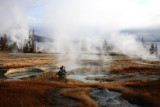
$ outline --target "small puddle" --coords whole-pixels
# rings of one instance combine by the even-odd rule
[[[22,68],[12,69],[6,70],[8,71],[4,74],[7,78],[8,77],[7,81],[18,80],[22,79],[20,78],[25,78],[30,76],[40,74],[44,72],[43,70],[38,68],[26,67],[27,68]]]
[[[105,76],[102,74],[98,74],[96,75],[68,75],[67,78],[70,79],[75,79],[81,81],[85,83],[90,82],[98,82],[95,80],[89,80],[85,79],[89,76],[90,77],[101,76]]]
[[[43,73],[43,72],[38,73],[40,72],[23,72],[21,73],[16,73],[7,75],[8,78],[7,81],[22,80],[20,79],[25,78],[31,76],[32,76]]]

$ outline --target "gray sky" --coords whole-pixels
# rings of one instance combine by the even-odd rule
[[[110,32],[133,28],[145,28],[159,26],[160,24],[160,0],[0,0],[0,15],[1,13],[0,22],[1,26],[0,30],[1,34],[6,32],[10,32],[10,35],[17,35],[23,33],[28,29],[34,27],[40,33],[53,36],[56,32],[57,35],[61,31],[70,35],[78,35],[80,31],[84,35],[89,33],[93,35],[97,35],[98,34],[103,36]]]

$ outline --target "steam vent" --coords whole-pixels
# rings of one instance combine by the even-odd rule
[[[105,88],[101,90],[96,90],[90,93],[91,96],[96,99],[99,104],[105,107],[105,106],[108,107],[138,107],[138,106],[130,104],[129,102],[125,100],[121,97],[121,93],[110,91],[107,89]]]

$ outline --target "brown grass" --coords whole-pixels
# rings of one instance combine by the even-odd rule
[[[76,99],[82,102],[83,105],[80,106],[85,107],[100,107],[98,103],[89,96],[89,93],[93,90],[90,88],[71,88],[67,89],[62,90],[62,92],[61,93],[65,96],[71,97]]]
[[[85,104],[80,106],[91,106],[95,107],[99,106],[96,101],[92,99],[89,95],[93,88],[98,88],[102,89],[103,88],[107,88],[114,91],[120,92],[122,93],[124,98],[133,103],[139,104],[144,106],[146,104],[150,106],[160,105],[159,101],[160,97],[159,90],[160,89],[159,85],[160,81],[150,82],[121,82],[123,83],[118,82],[106,83],[108,82],[102,83],[76,83],[68,82],[70,83],[56,82],[52,82],[32,81],[14,81],[10,82],[6,82],[2,85],[0,85],[0,106],[10,106],[14,104],[14,105],[21,106],[41,106],[45,105],[46,107],[47,103],[43,98],[45,98],[45,93],[49,90],[53,90],[61,88],[66,88],[61,90],[63,95],[71,97],[80,101],[84,103]]]
[[[14,61],[16,59],[6,58],[0,57],[0,62],[7,62]]]
[[[153,106],[156,107],[158,106],[156,105],[160,105],[160,80],[156,80],[158,81],[145,82],[141,82],[130,85],[125,85],[128,87],[129,87],[134,90],[135,93],[136,91],[136,94],[131,96],[132,95],[126,95],[123,97],[130,98],[128,97],[132,98],[137,99],[140,104]],[[132,103],[132,100],[131,101]]]
[[[3,107],[9,107],[15,105],[18,107],[21,106],[25,106],[29,107],[36,106],[47,106],[47,102],[45,100],[46,92],[48,92],[48,90],[53,90],[61,88],[66,88],[62,90],[62,94],[76,99],[86,104],[82,105],[83,106],[99,106],[96,101],[92,99],[89,95],[93,88],[98,88],[102,89],[103,88],[107,88],[110,90],[121,92],[123,95],[123,97],[133,103],[138,103],[136,104],[144,105],[146,104],[150,106],[155,106],[160,105],[159,101],[160,97],[159,91],[160,89],[160,81],[150,82],[144,82],[140,81],[132,82],[121,82],[123,83],[118,82],[92,83],[82,83],[78,81],[69,79],[67,83],[60,82],[57,76],[56,77],[56,72],[47,72],[49,73],[45,73],[42,75],[37,75],[33,80],[21,81],[15,81],[0,83],[0,106]],[[30,66],[43,66],[46,64],[52,64],[52,65],[57,63],[57,59],[55,57],[54,61],[52,58],[46,57],[46,55],[40,54],[18,54],[10,57],[3,55],[6,57],[0,56],[0,60],[3,64],[4,65],[0,65],[0,69],[9,68],[18,68]],[[115,70],[115,71],[127,73],[128,72],[139,72],[146,71],[151,72],[154,70],[150,71],[149,69],[138,69],[141,68],[152,67],[156,67],[157,62],[148,62],[152,64],[142,64],[136,63],[130,59],[126,58],[125,60],[122,60],[123,58],[120,60],[116,61],[111,64],[111,70]],[[132,67],[138,67],[140,68],[132,69],[128,69]],[[126,68],[125,71],[120,71],[124,68]],[[90,68],[85,68],[87,72]],[[13,57],[18,57],[17,59]],[[104,71],[104,73],[106,69],[105,67]],[[159,72],[159,68],[158,71],[156,72]]]
[[[60,80],[57,75],[57,72],[45,72],[42,74],[36,75],[35,77],[31,78],[27,78],[24,80],[32,80],[37,81],[41,81],[54,82],[52,81],[57,82],[63,83],[65,81],[60,81]],[[66,83],[71,83],[71,84],[75,83],[73,84],[78,83],[76,84],[81,83],[83,83],[81,81],[73,79],[66,79]]]
[[[160,93],[159,95],[160,87],[160,81],[158,80],[159,81],[147,82],[131,82],[117,83],[119,82],[111,83],[105,83],[95,84],[97,83],[93,84],[88,84],[88,85],[101,88],[106,88],[110,90],[120,92],[122,93],[124,98],[130,102],[136,104],[138,104],[142,106],[148,106],[157,107],[157,105],[160,105]]]
[[[37,75],[36,76],[32,78],[28,78],[28,80],[42,81],[59,81],[57,74],[57,72],[45,72],[45,73]]]
[[[34,65],[31,63],[10,63],[12,64],[8,64],[1,66],[0,65],[0,69],[6,69],[13,68],[17,68],[30,67]]]
[[[56,64],[56,60],[54,60],[50,58],[44,57],[45,58],[40,58],[26,59],[12,59],[14,60],[5,58],[1,59],[1,61],[4,60],[10,63],[6,63],[2,65],[0,65],[0,69],[4,69],[17,68],[29,67],[34,66],[38,66],[36,65],[40,66],[44,66],[45,64],[52,65]]]
[[[42,67],[48,65],[53,65],[57,64],[57,59],[54,54],[52,57],[47,56],[47,54],[33,54],[29,53],[23,54],[10,54],[0,53],[0,62],[2,62],[1,66],[0,64],[0,69],[4,69],[17,68],[29,67],[34,66],[34,67],[38,66]]]
[[[24,107],[43,106],[46,104],[43,101],[43,96],[44,96],[46,91],[50,89],[54,89],[55,88],[54,86],[50,87],[47,83],[43,83],[27,81],[16,81],[14,82],[6,82],[2,85],[1,83],[0,92],[0,106],[3,107],[9,107],[13,106],[20,107]]]
[[[110,90],[115,91],[122,93],[124,98],[130,102],[134,104],[138,104],[144,106],[148,106],[146,105],[156,107],[158,106],[156,105],[160,105],[160,93],[159,95],[160,86],[159,88],[160,81],[156,81],[154,82],[127,82],[121,83],[117,82],[113,83],[97,83],[77,84],[73,86],[76,87],[91,87],[96,88],[94,87],[99,88],[106,88]],[[129,86],[133,86],[135,87],[139,86],[143,87],[141,89],[137,89],[128,87]],[[70,97],[76,98],[76,94],[74,97],[74,95]],[[81,101],[83,100],[78,99]],[[74,91],[73,92],[74,94]]]
[[[41,54],[37,53],[39,54],[33,53],[35,54],[31,53],[25,53],[21,54],[15,54],[16,57],[24,58],[25,56],[25,58],[38,57],[45,57],[47,55],[45,54]]]
[[[152,68],[154,67],[150,68],[146,67],[145,68],[139,67],[140,68],[136,67],[129,67],[131,68],[127,68],[120,70],[114,70],[110,72],[117,73],[135,73],[136,72],[150,74],[155,73],[160,74],[160,69],[158,68]]]
[[[128,59],[124,60],[120,59],[122,60],[117,60],[111,63],[111,67],[110,65],[111,70],[121,70],[132,67],[144,68],[147,67],[154,67],[159,66],[157,64],[159,63],[155,61],[151,61],[139,60],[144,63],[148,63],[149,64],[145,64],[137,63],[136,60],[132,59]]]

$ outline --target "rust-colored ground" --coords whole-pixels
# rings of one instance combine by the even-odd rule
[[[7,82],[1,83],[0,88],[0,106],[5,107],[9,107],[13,105],[13,104],[17,106],[17,107],[22,106],[32,107],[33,106],[46,106],[54,104],[58,106],[66,104],[67,103],[59,102],[57,101],[59,100],[64,101],[66,98],[66,101],[70,101],[70,105],[82,106],[93,107],[93,106],[97,107],[99,106],[95,100],[91,98],[89,94],[92,90],[97,88],[98,89],[107,88],[110,90],[117,91],[122,93],[124,98],[128,100],[129,102],[143,106],[149,106],[157,107],[157,105],[160,105],[159,98],[160,100],[160,93],[159,95],[160,85],[159,87],[160,81],[148,82],[135,82],[115,83],[69,83],[53,82],[49,82],[29,81],[13,81],[11,82]],[[58,100],[51,100],[52,99],[56,99],[56,98],[55,94],[61,96],[59,96]],[[67,96],[69,97],[64,97],[61,95]],[[50,97],[47,100],[46,97]]]
[[[94,89],[98,89],[107,88],[110,90],[121,92],[123,95],[123,97],[131,103],[140,105],[141,106],[155,107],[160,106],[160,80],[150,81],[138,81],[116,82],[105,82],[87,83],[83,83],[79,81],[75,80],[68,80],[62,83],[58,78],[55,72],[51,73],[44,73],[33,78],[20,81],[10,81],[0,82],[0,107],[9,107],[14,105],[18,107],[49,106],[75,106],[96,107],[101,106],[88,94]],[[118,74],[116,75],[123,73],[124,75],[128,73],[140,73],[148,75],[152,74],[156,75],[160,75],[159,62],[155,61],[150,61],[138,59],[129,58],[125,56],[111,56],[115,60],[110,63],[110,67],[111,73]],[[5,54],[0,54],[0,69],[21,68],[31,66],[33,67],[38,66],[54,65],[58,64],[57,55],[49,56],[45,54]],[[97,64],[97,61],[94,61],[94,64]],[[70,105],[66,105],[68,101]],[[105,66],[104,68],[103,67],[105,73]]]
[[[54,56],[53,58],[49,57],[45,54],[32,54],[28,53],[22,54],[8,54],[0,53],[0,69],[4,69],[17,68],[30,67],[34,67],[39,66],[37,67],[42,67],[46,65],[55,65],[57,62],[57,60]]]

